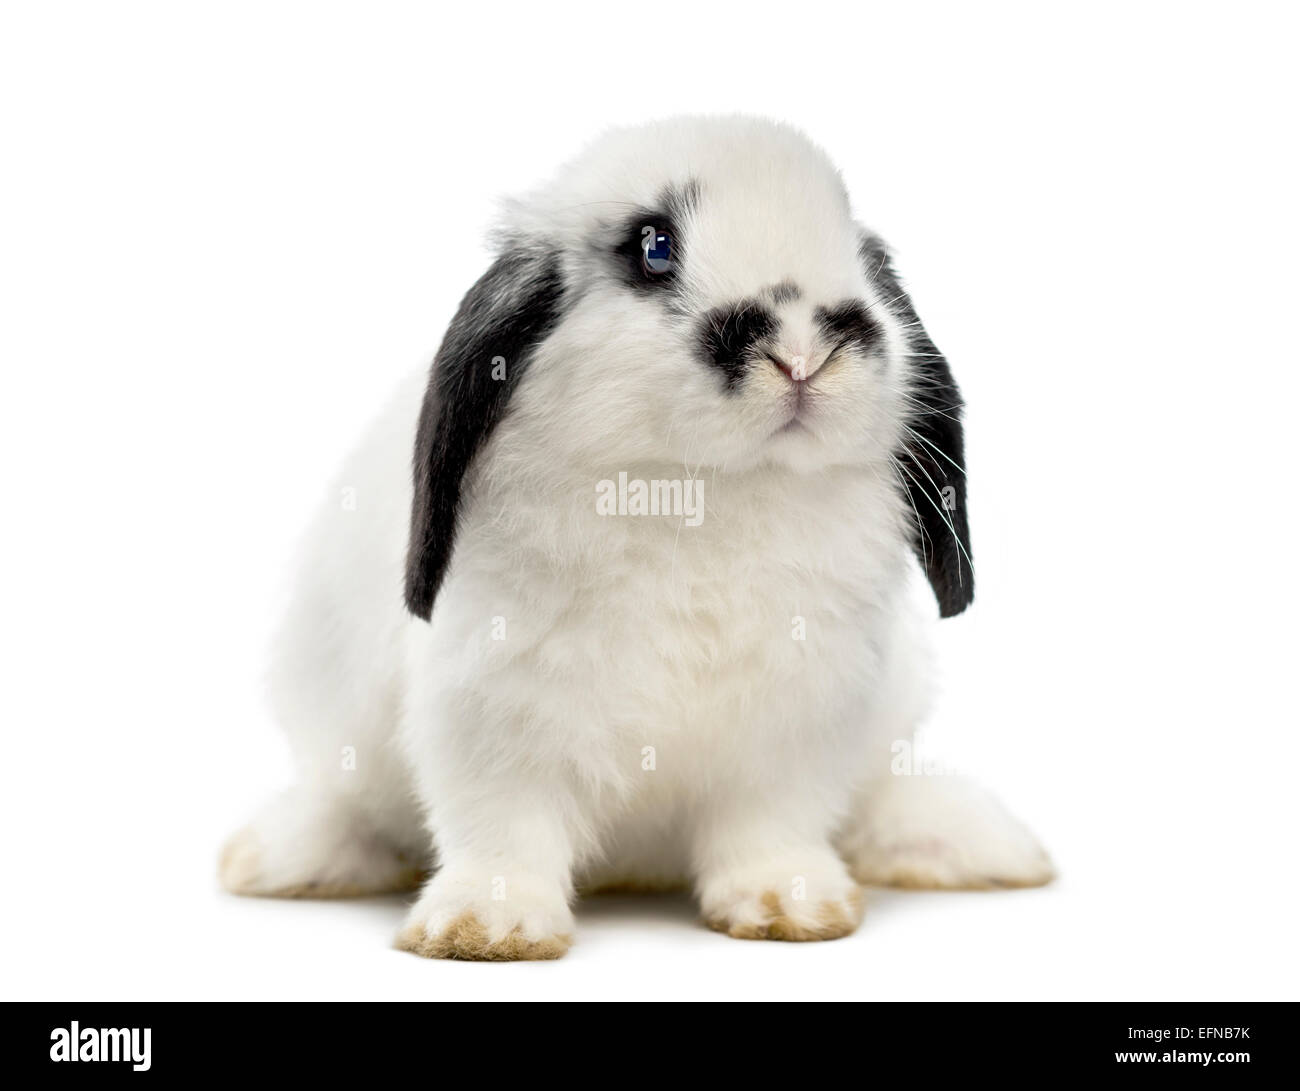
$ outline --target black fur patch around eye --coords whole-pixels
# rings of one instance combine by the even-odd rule
[[[873,317],[865,304],[857,300],[848,300],[832,308],[819,307],[815,313],[815,318],[827,338],[839,344],[854,342],[864,351],[868,350],[879,342],[883,333],[881,324]]]
[[[758,345],[776,331],[778,324],[772,312],[759,302],[752,300],[745,300],[731,306],[715,308],[706,313],[700,321],[699,338],[705,358],[725,375],[727,390],[734,390],[741,381]]]
[[[673,287],[685,256],[682,227],[698,203],[699,185],[693,181],[681,186],[671,186],[663,191],[655,208],[639,209],[622,220],[617,233],[614,254],[620,278],[625,285],[637,291],[658,292]],[[655,234],[665,234],[671,237],[672,266],[667,272],[648,273],[644,260],[644,246],[648,229]]]

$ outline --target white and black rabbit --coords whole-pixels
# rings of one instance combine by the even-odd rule
[[[706,923],[735,937],[804,940],[845,936],[861,919],[860,883],[957,888],[1044,884],[1053,869],[1033,837],[984,792],[953,776],[891,776],[891,749],[923,720],[932,681],[923,638],[930,620],[908,588],[918,560],[945,617],[972,601],[960,396],[947,363],[922,328],[880,238],[856,224],[840,177],[822,152],[794,129],[754,118],[687,118],[611,132],[566,166],[552,183],[507,207],[495,262],[463,299],[428,375],[411,377],[350,459],[312,532],[273,667],[273,704],[296,753],[298,782],[231,839],[221,859],[224,885],[241,895],[332,896],[410,888],[429,876],[399,936],[399,946],[432,958],[556,958],[570,946],[576,890],[694,886]]]

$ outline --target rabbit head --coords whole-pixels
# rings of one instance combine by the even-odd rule
[[[734,473],[776,471],[810,478],[831,466],[858,465],[894,478],[915,518],[911,540],[945,616],[962,611],[973,597],[959,394],[947,363],[926,334],[879,238],[855,223],[842,181],[825,154],[794,129],[757,119],[697,118],[614,131],[568,164],[549,185],[509,205],[498,233],[499,257],[461,302],[434,362],[420,419],[414,462],[415,490],[406,581],[407,607],[427,620],[451,557],[469,471],[505,414],[519,412],[544,422],[548,457],[605,466],[687,465]]]

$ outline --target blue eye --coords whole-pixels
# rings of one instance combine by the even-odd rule
[[[672,262],[671,257],[672,243],[671,236],[665,232],[657,232],[652,229],[646,228],[642,241],[643,259],[643,267],[648,274],[659,275],[670,271]]]

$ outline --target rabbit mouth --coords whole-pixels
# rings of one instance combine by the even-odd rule
[[[779,435],[802,432],[811,434],[811,429],[808,425],[809,409],[809,398],[800,385],[786,399],[788,407],[788,416],[784,423],[777,428],[774,434]]]

